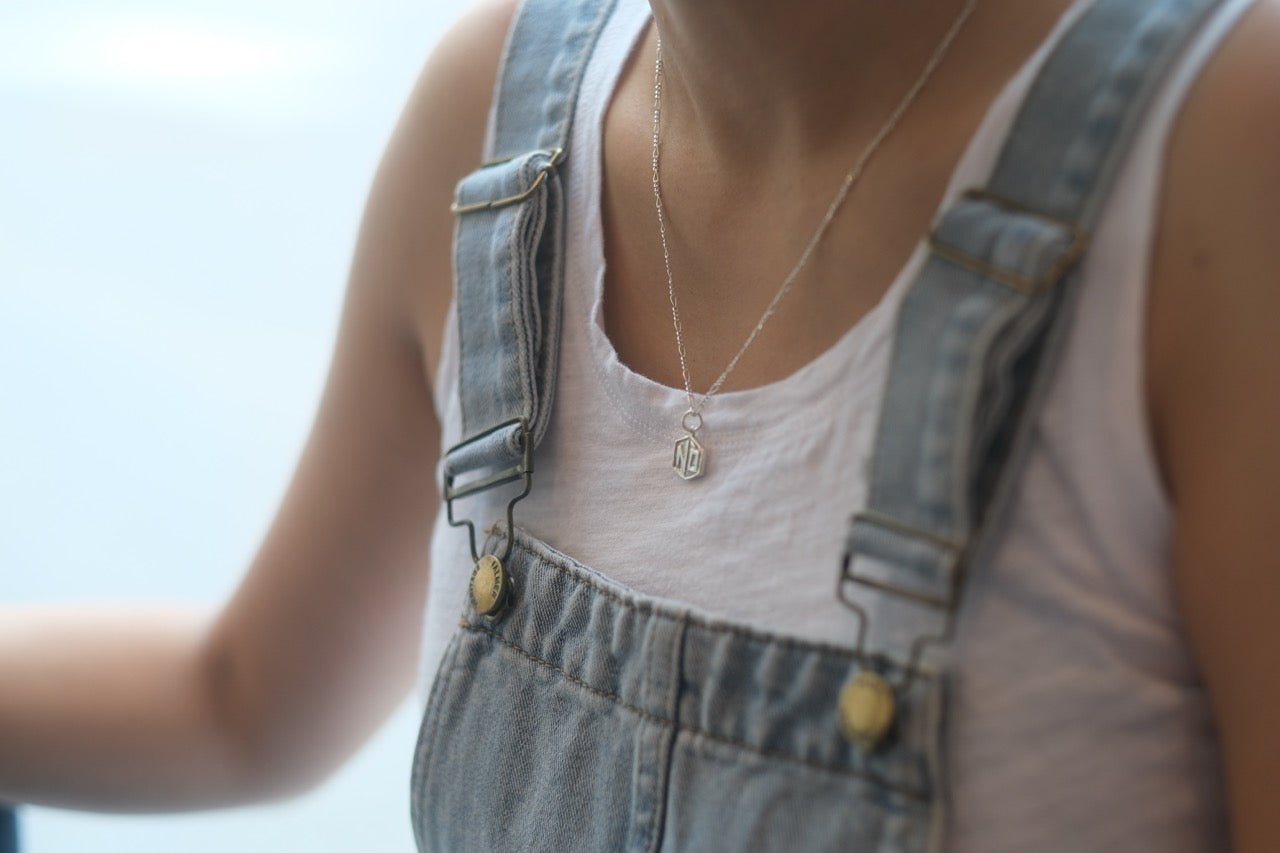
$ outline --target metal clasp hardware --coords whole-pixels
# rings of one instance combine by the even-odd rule
[[[562,148],[556,147],[546,150],[549,157],[548,162],[539,169],[529,188],[520,193],[498,199],[464,204],[460,204],[455,200],[450,207],[451,212],[457,215],[493,209],[519,203],[532,196],[546,180],[548,173],[564,160],[564,152]],[[481,168],[500,164],[516,158],[510,157],[483,163]]]
[[[446,474],[444,485],[444,498],[446,505],[448,522],[451,526],[468,528],[472,559],[478,562],[481,556],[478,547],[474,523],[469,519],[455,519],[452,501],[512,482],[523,481],[523,490],[509,501],[506,512],[506,548],[500,559],[504,566],[511,553],[514,541],[513,506],[530,493],[533,468],[533,437],[525,418],[517,418],[499,424],[454,446],[447,451],[446,456],[461,448],[483,440],[500,431],[518,425],[522,456],[520,462],[515,466],[458,486],[454,486],[455,476]]]
[[[895,688],[902,694],[907,694],[919,669],[927,646],[948,641],[953,637],[956,592],[962,572],[966,548],[908,526],[885,516],[873,513],[859,513],[854,519],[890,529],[901,535],[917,538],[953,554],[950,594],[945,597],[931,596],[912,589],[856,573],[853,567],[855,554],[851,548],[844,553],[836,587],[837,599],[855,614],[858,620],[854,653],[856,659],[863,661],[866,657],[865,647],[870,617],[863,606],[852,597],[851,586],[865,587],[909,601],[920,606],[943,612],[943,627],[941,633],[931,636],[920,636],[913,641],[906,666],[903,683]]]
[[[961,196],[966,200],[987,201],[1009,212],[1040,219],[1061,229],[1070,236],[1070,241],[1056,263],[1039,278],[1030,278],[993,265],[983,259],[974,256],[940,240],[934,231],[928,237],[929,248],[935,255],[1028,295],[1040,293],[1057,283],[1083,256],[1089,241],[1089,234],[1077,225],[1045,214],[983,189],[970,189]]]

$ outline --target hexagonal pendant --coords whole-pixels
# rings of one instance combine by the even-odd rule
[[[705,472],[706,454],[704,449],[691,432],[680,439],[675,443],[673,463],[673,470],[682,480],[692,480],[702,476]]]

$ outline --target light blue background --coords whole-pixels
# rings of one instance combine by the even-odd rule
[[[0,600],[133,599],[218,601],[230,592],[253,554],[290,474],[318,400],[361,206],[383,143],[426,54],[458,10],[455,2],[300,0],[9,0],[0,7],[0,572]],[[411,851],[406,789],[417,704],[410,701],[346,769],[317,792],[291,804],[181,817],[118,817],[24,810],[25,853],[201,851]]]

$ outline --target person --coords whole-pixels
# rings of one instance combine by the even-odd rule
[[[885,467],[876,420],[894,393],[895,318],[911,315],[910,286],[929,267],[937,213],[983,183],[1054,45],[1106,0],[782,4],[672,0],[562,4],[599,12],[582,53],[544,58],[541,78],[578,80],[568,148],[516,163],[528,185],[537,171],[542,208],[514,201],[493,216],[471,195],[505,131],[490,124],[491,93],[518,63],[502,61],[517,4],[501,0],[471,10],[433,53],[390,142],[363,221],[329,383],[294,481],[241,587],[213,621],[156,612],[5,612],[0,628],[0,799],[76,808],[173,810],[224,805],[304,791],[340,763],[410,689],[419,657],[429,697],[414,775],[414,824],[421,849],[643,849],[1275,850],[1280,835],[1269,783],[1280,767],[1278,624],[1270,615],[1280,584],[1270,533],[1280,505],[1280,388],[1279,269],[1280,6],[1270,0],[1207,3],[1120,158],[1079,269],[1079,303],[1029,437],[1005,524],[966,582],[945,679],[903,665],[906,606],[861,588],[852,611],[833,596],[850,514],[874,502]],[[525,456],[514,531],[502,524],[471,539],[440,498],[472,480],[451,449],[476,438],[485,400],[529,392],[533,374],[545,399],[517,442],[481,450]],[[496,335],[452,289],[456,257],[461,297],[476,258],[518,284],[563,265],[562,328],[520,325],[537,311],[501,302],[515,332]],[[879,706],[861,693],[851,723],[835,696],[860,671],[898,691]],[[506,240],[553,231],[563,204],[562,256],[503,255]],[[457,502],[480,525],[500,520],[520,483]],[[529,341],[540,361],[515,378],[492,367]],[[563,114],[541,90],[519,116],[532,128]]]

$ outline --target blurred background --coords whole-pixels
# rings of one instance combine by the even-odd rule
[[[382,147],[427,52],[460,10],[461,0],[308,0],[8,0],[0,5],[0,571],[0,597],[7,602],[124,599],[217,601],[229,594],[252,555],[292,470],[321,390],[360,210]],[[345,770],[315,794],[286,805],[177,817],[118,817],[23,809],[23,853],[265,851],[411,852],[407,791],[418,704],[413,699]]]

